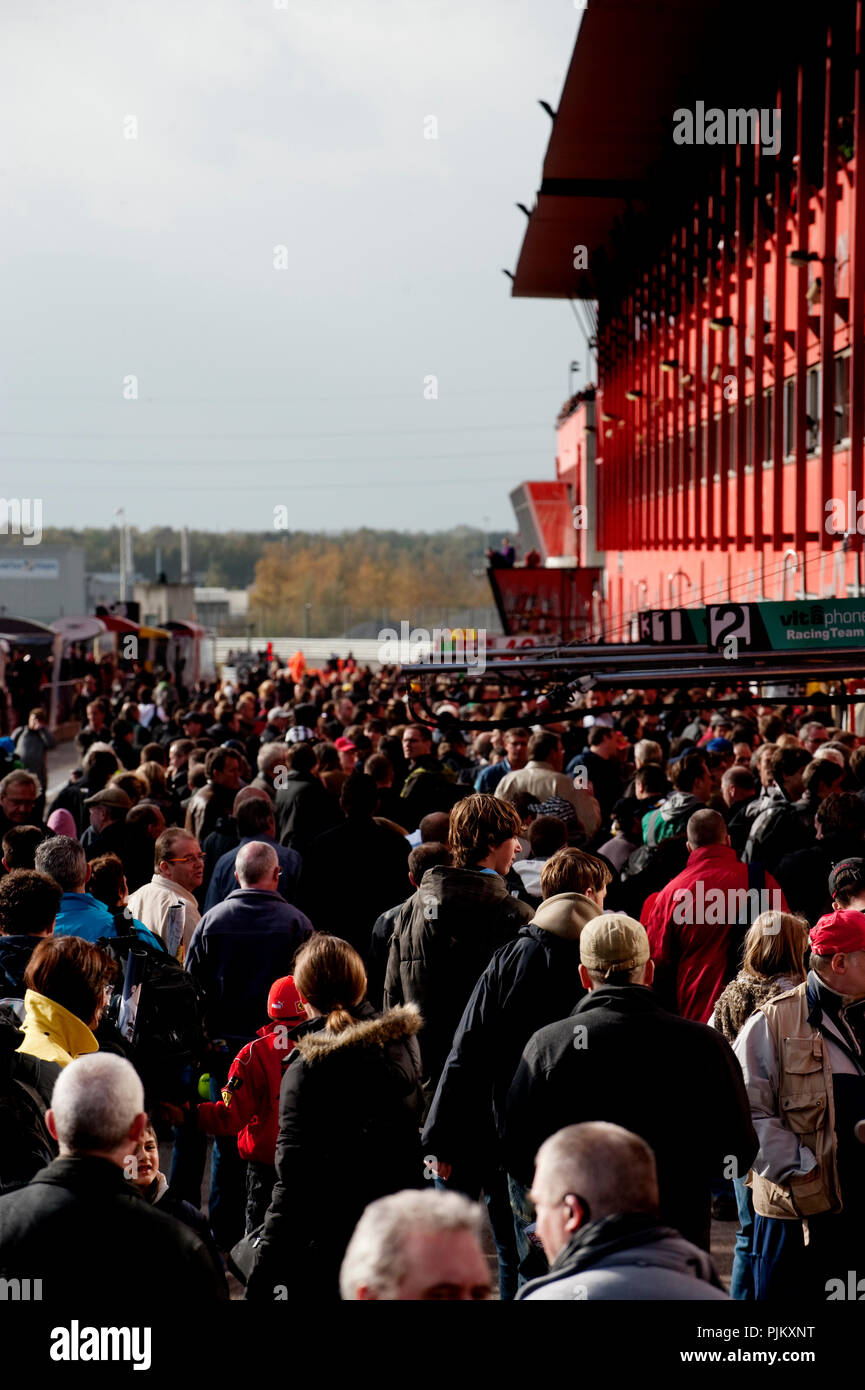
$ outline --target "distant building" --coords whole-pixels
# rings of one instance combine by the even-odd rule
[[[120,601],[120,575],[119,571],[89,572],[86,576],[86,611],[94,614],[98,606],[108,607]],[[137,574],[134,579],[138,579]]]
[[[249,595],[246,589],[228,589],[220,586],[195,587],[194,596],[196,619],[202,626],[218,628],[234,619],[245,618],[249,610]]]
[[[85,564],[83,548],[41,544],[30,548],[16,540],[0,546],[0,614],[49,623],[61,616],[77,616],[85,612]]]
[[[161,583],[152,581],[136,582],[133,589],[134,599],[139,604],[142,624],[153,626],[161,626],[170,621],[190,622],[196,620],[195,590],[192,583]]]

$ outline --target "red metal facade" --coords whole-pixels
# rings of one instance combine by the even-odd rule
[[[855,0],[840,24],[836,8],[820,32],[820,44],[777,81],[783,141],[777,157],[758,144],[720,145],[690,207],[649,209],[654,238],[647,250],[632,242],[612,274],[598,277],[597,401],[579,405],[558,427],[557,474],[577,504],[594,497],[591,534],[575,542],[580,564],[601,562],[603,632],[612,640],[628,638],[635,611],[680,602],[858,594],[863,575],[856,503],[865,497],[865,179],[856,176],[865,159],[865,93],[862,88],[863,0]],[[853,505],[846,537],[827,528],[837,511],[827,505],[850,494]]]

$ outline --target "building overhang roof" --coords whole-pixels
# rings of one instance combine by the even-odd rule
[[[705,152],[673,147],[674,112],[681,106],[693,107],[695,96],[721,102],[741,80],[747,60],[740,47],[739,62],[730,72],[728,54],[738,25],[745,25],[741,43],[759,42],[754,30],[767,24],[774,0],[766,0],[759,17],[740,0],[724,5],[712,0],[593,0],[586,9],[566,76],[543,165],[541,186],[523,238],[511,291],[513,297],[598,299],[597,263],[614,256],[614,228],[629,210],[651,213],[656,200],[663,204],[663,179],[660,188],[655,177],[675,148],[681,156],[682,174]],[[575,268],[575,247],[587,247],[589,269]],[[756,91],[745,104],[759,104]]]

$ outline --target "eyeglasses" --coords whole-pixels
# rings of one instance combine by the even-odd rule
[[[167,862],[174,863],[203,863],[205,860],[205,856],[200,853],[192,854],[186,856],[168,859]]]

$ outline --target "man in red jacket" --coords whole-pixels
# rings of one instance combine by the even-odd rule
[[[669,1008],[686,1018],[707,1023],[716,999],[738,971],[740,946],[748,927],[762,911],[788,911],[786,900],[775,879],[756,865],[742,865],[732,848],[723,817],[713,810],[699,810],[688,819],[686,835],[690,855],[686,868],[656,895],[644,918],[655,968],[655,988]]]

